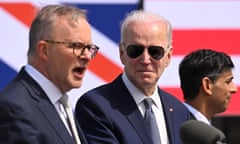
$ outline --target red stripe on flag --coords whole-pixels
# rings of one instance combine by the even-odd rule
[[[122,68],[120,67],[116,64],[115,64],[110,60],[100,53],[98,53],[96,57],[90,62],[89,69],[103,79],[104,81],[109,82],[113,80],[116,76],[122,72]]]
[[[219,114],[221,115],[239,115],[239,107],[240,97],[239,93],[236,93],[232,95],[230,103],[226,111],[222,113]],[[162,89],[170,93],[180,100],[181,101],[183,101],[183,96],[182,92],[180,88],[171,88],[163,87]],[[240,89],[240,86],[237,88]]]
[[[123,70],[118,65],[113,63],[112,61],[105,57],[100,53],[98,53],[98,54],[90,64],[89,67],[90,70],[100,77],[105,81],[108,82],[110,81],[119,74]],[[0,7],[4,8],[7,11],[12,15],[18,19],[27,26],[30,27],[32,20],[33,20],[35,11],[37,8],[32,5],[28,3],[0,3]]]
[[[189,30],[174,30],[173,33],[173,50],[174,48],[173,54],[180,55],[184,55],[190,52],[190,51],[195,50],[201,48],[209,48],[225,52],[229,54],[240,54],[240,48],[238,42],[239,44],[240,29],[224,30],[191,30],[187,29]]]
[[[28,27],[30,27],[32,20],[33,20],[36,9],[36,7],[35,7],[29,3],[0,3],[0,7],[1,7],[7,11],[13,16]]]
[[[181,101],[183,101],[183,95],[181,89],[176,87],[170,87],[172,88],[160,86],[161,89],[173,95]]]

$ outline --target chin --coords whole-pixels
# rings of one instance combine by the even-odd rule
[[[72,87],[75,88],[80,88],[82,85],[82,81],[73,81],[75,82],[71,83]]]

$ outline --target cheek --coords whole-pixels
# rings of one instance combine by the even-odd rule
[[[165,56],[162,60],[161,64],[164,68],[168,67],[168,66],[170,63],[170,58],[167,56]]]
[[[121,62],[125,67],[126,63],[126,59],[124,55],[121,55],[120,58]]]
[[[159,63],[154,63],[153,65],[156,70],[157,70],[159,74],[162,74],[166,67],[167,67],[166,62],[164,59],[163,61],[157,62]]]
[[[228,97],[228,92],[227,87],[222,85],[223,86],[219,86],[215,87],[214,92],[216,94],[214,94],[217,98],[222,100],[226,99],[227,95]]]
[[[71,65],[72,65],[73,61],[74,62],[76,61],[72,58],[66,55],[63,55],[60,57],[55,58],[55,61],[53,67],[55,67],[56,70],[66,74],[66,73]]]
[[[136,62],[137,64],[137,59],[133,59],[129,58],[126,54],[123,54],[121,57],[121,61],[124,66],[127,67],[132,67],[133,69],[133,64],[134,66]]]

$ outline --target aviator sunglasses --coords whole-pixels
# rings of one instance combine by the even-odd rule
[[[145,46],[141,45],[133,44],[132,45],[128,45],[126,48],[127,54],[130,58],[136,58],[142,54],[144,50]],[[165,52],[164,48],[161,46],[150,46],[146,49],[148,50],[148,54],[153,58],[157,60],[161,59],[164,56]]]

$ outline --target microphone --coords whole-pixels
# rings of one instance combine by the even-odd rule
[[[226,144],[228,143],[224,143],[225,139],[225,135],[221,131],[216,128],[205,123],[197,120],[190,120],[185,122],[184,122],[180,129],[180,137],[183,143],[184,144]]]

